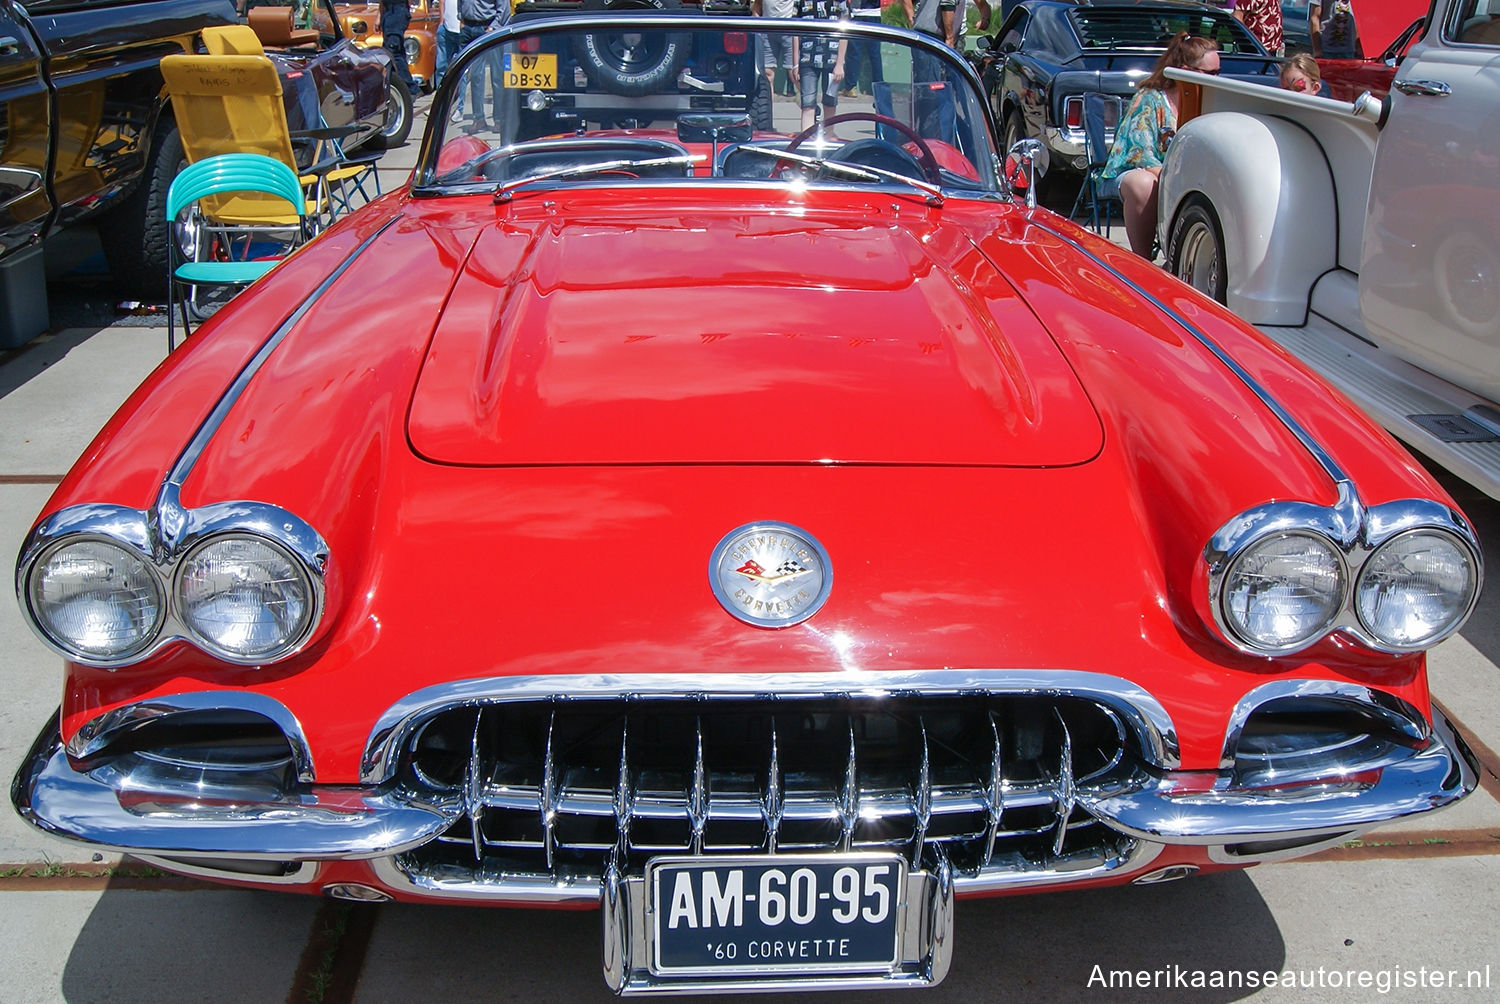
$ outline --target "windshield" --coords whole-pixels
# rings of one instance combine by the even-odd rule
[[[1145,6],[1109,7],[1091,5],[1070,10],[1068,15],[1085,50],[1127,48],[1163,51],[1178,31],[1215,40],[1222,55],[1265,55],[1265,50],[1242,23],[1229,14],[1218,10]]]
[[[980,197],[998,192],[997,159],[979,85],[957,53],[910,33],[837,21],[794,22],[706,15],[667,15],[617,10],[602,15],[537,18],[485,35],[458,59],[433,104],[415,185],[422,194],[460,194],[483,190],[506,196],[540,186],[738,181],[890,187],[929,198]]]

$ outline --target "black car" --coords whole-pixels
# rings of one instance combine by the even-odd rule
[[[1118,95],[1127,105],[1138,82],[1146,76],[1178,30],[1217,40],[1224,76],[1272,84],[1278,83],[1279,64],[1238,20],[1224,11],[1201,4],[1156,0],[1145,2],[1074,3],[1055,0],[1029,0],[1010,9],[988,52],[981,51],[985,87],[997,121],[1001,123],[1006,149],[1022,138],[1038,138],[1049,148],[1052,170],[1080,172],[1086,169],[1083,94],[1095,91]],[[1113,122],[1106,123],[1112,139]]]

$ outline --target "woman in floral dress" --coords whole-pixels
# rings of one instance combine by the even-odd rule
[[[1178,84],[1164,75],[1167,67],[1182,68],[1217,75],[1220,67],[1216,41],[1179,32],[1158,60],[1151,74],[1137,85],[1138,92],[1120,121],[1102,177],[1107,181],[1117,179],[1128,240],[1134,253],[1151,259],[1155,240],[1158,181],[1169,139],[1176,131],[1179,96]]]

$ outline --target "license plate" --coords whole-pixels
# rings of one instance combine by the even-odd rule
[[[527,54],[523,53],[505,53],[504,58],[503,87],[513,89],[532,89],[553,90],[557,88],[557,55],[548,53]]]
[[[906,885],[905,861],[897,855],[882,854],[781,855],[746,858],[658,858],[647,864],[649,926],[652,936],[651,969],[658,975],[701,974],[872,972],[891,970],[900,961],[899,922]]]

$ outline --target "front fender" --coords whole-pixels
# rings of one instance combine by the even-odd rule
[[[1304,128],[1285,119],[1222,111],[1194,118],[1182,126],[1173,140],[1160,180],[1159,212],[1162,240],[1167,243],[1183,207],[1195,197],[1206,201],[1218,217],[1223,235],[1228,308],[1254,324],[1297,325],[1304,323],[1311,289],[1317,278],[1336,265],[1338,223],[1332,174],[1321,147]]]

